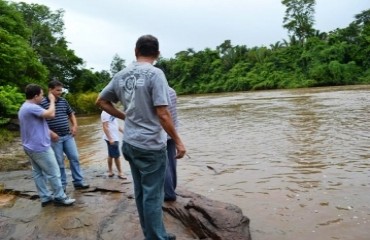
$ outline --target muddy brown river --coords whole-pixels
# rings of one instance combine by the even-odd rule
[[[178,107],[180,123],[180,133],[186,145],[189,156],[178,161],[178,184],[190,190],[213,199],[238,205],[251,220],[250,228],[253,240],[307,240],[311,239],[326,240],[334,239],[349,240],[370,240],[370,86],[343,87],[249,92],[180,96],[178,100]],[[78,117],[80,127],[77,140],[83,164],[101,168],[106,167],[105,157],[106,147],[101,137],[102,132],[99,116]],[[128,164],[124,160],[124,168],[126,175],[130,175]]]

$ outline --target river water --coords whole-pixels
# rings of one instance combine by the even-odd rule
[[[178,112],[180,123],[180,133],[186,145],[189,156],[178,161],[178,184],[192,191],[213,199],[238,205],[251,220],[250,227],[253,240],[307,240],[311,239],[326,240],[332,239],[351,240],[370,240],[370,86],[345,87],[246,92],[183,96],[178,98]],[[80,127],[77,140],[83,164],[106,168],[105,156],[106,152],[105,144],[101,138],[102,130],[99,116],[78,117]],[[130,176],[128,164],[124,161],[125,174]]]

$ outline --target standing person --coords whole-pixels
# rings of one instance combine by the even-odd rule
[[[50,132],[45,119],[49,119],[55,117],[55,97],[51,94],[49,94],[50,103],[48,108],[46,110],[38,105],[43,100],[43,91],[40,86],[33,84],[27,85],[25,90],[26,100],[22,105],[18,113],[22,143],[25,153],[29,157],[32,167],[32,174],[41,202],[42,207],[46,206],[54,201],[55,205],[63,205],[68,206],[73,204],[75,200],[68,197],[63,190],[58,165],[53,151],[51,147]],[[54,196],[54,200],[47,186],[46,178],[50,184]]]
[[[126,179],[123,175],[123,173],[121,167],[119,147],[119,135],[120,131],[122,134],[123,130],[120,126],[119,127],[116,117],[113,116],[104,111],[102,111],[101,115],[101,119],[103,127],[103,138],[107,144],[108,150],[108,155],[107,159],[108,165],[108,175],[109,177],[113,177],[114,175],[112,167],[113,163],[113,159],[118,172],[118,178],[122,179]]]
[[[73,181],[74,189],[82,189],[89,188],[89,185],[84,182],[82,171],[80,167],[79,156],[74,137],[77,132],[77,121],[73,111],[66,99],[61,97],[63,88],[63,84],[57,80],[53,80],[48,83],[49,91],[55,98],[55,107],[56,109],[55,118],[46,120],[51,131],[52,145],[61,173],[61,179],[64,191],[66,191],[67,181],[64,159],[64,152],[69,160]],[[40,104],[43,108],[47,109],[50,104],[50,98],[45,97]],[[70,129],[69,120],[72,126]]]
[[[177,173],[176,146],[174,140],[168,136],[167,143],[167,151],[168,161],[165,178],[164,189],[165,196],[164,197],[164,201],[176,201],[176,194],[175,190],[177,185]],[[172,119],[176,131],[178,129],[177,108],[176,110],[177,102],[177,96],[175,90],[169,86],[169,93],[170,101],[168,106]]]
[[[125,120],[122,148],[122,152],[125,158],[129,162],[134,183],[135,199],[142,229],[146,240],[171,240],[176,239],[175,235],[166,232],[163,221],[163,215],[162,206],[164,198],[164,182],[167,157],[166,150],[167,134],[176,142],[177,158],[182,158],[186,151],[183,143],[176,131],[167,107],[169,103],[168,84],[163,71],[153,66],[153,62],[160,56],[158,39],[151,35],[144,35],[137,40],[135,49],[136,61],[116,74],[108,85],[101,92],[97,100],[97,105],[110,114]],[[112,102],[122,102],[125,112],[120,111],[113,106]]]

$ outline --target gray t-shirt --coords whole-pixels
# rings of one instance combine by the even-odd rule
[[[116,74],[108,85],[104,88],[100,94],[101,98],[115,103],[119,101],[123,104],[126,116],[123,137],[123,141],[140,148],[151,150],[159,150],[166,146],[166,134],[161,125],[155,110],[155,106],[167,106],[169,102],[168,85],[166,78],[162,70],[155,67],[148,63],[134,62],[129,66]]]

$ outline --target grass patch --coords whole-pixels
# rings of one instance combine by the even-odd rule
[[[0,172],[9,171],[23,170],[30,169],[30,164],[25,154],[16,154],[12,156],[5,156],[4,158],[4,154],[0,154]]]
[[[22,170],[29,169],[29,163],[28,158],[25,154],[22,147],[18,141],[19,133],[18,131],[10,131],[6,129],[0,128],[0,171],[9,171]]]
[[[0,148],[3,148],[3,146],[8,144],[12,142],[15,138],[19,136],[19,132],[17,131],[10,131],[6,129],[2,128],[0,128]]]

